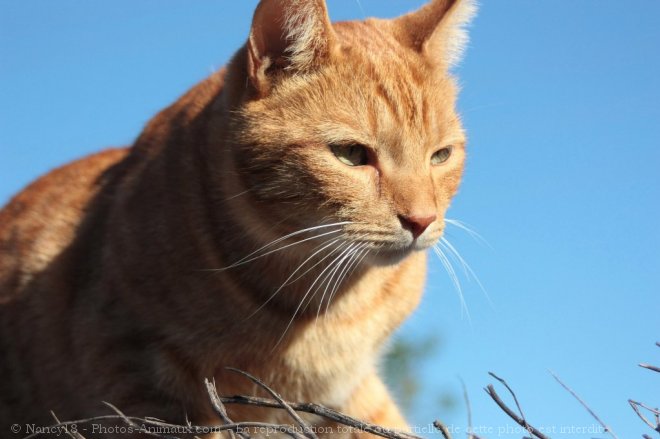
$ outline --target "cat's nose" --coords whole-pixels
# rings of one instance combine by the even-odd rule
[[[404,229],[411,231],[414,239],[417,239],[428,227],[431,224],[438,218],[436,214],[431,215],[412,215],[408,216],[400,215],[399,216],[400,221]]]

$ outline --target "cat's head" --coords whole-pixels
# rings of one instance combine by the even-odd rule
[[[449,70],[459,58],[467,37],[463,28],[475,9],[472,0],[435,0],[416,11],[392,20],[372,19],[331,24],[324,0],[262,0],[256,10],[247,44],[232,61],[229,72],[231,89],[225,91],[225,104],[231,108],[230,146],[233,164],[252,205],[241,208],[255,214],[253,231],[277,225],[281,233],[319,226],[312,234],[328,233],[327,240],[335,236],[359,249],[371,249],[369,260],[375,263],[394,263],[412,251],[427,249],[439,239],[444,228],[444,214],[459,186],[465,158],[465,136],[455,109],[457,88]]]

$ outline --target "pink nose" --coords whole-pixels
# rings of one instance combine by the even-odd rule
[[[399,215],[399,218],[404,229],[410,230],[412,234],[414,239],[417,239],[428,227],[431,224],[437,219],[437,215],[433,214],[434,215],[429,215],[419,216],[413,215],[409,216]]]

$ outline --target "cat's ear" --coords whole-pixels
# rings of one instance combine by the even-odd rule
[[[477,9],[475,0],[433,0],[420,9],[393,20],[393,27],[396,35],[401,43],[421,53],[432,62],[442,65],[446,68],[454,67],[461,59],[464,49],[468,41],[466,26],[475,14]]]
[[[335,42],[335,37],[324,0],[261,0],[255,11],[247,45],[248,65],[248,76],[261,95],[268,90],[272,74],[276,72],[295,73],[313,70],[327,61]]]

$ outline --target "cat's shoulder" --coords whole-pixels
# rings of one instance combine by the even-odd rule
[[[100,189],[104,175],[108,169],[122,160],[127,154],[129,148],[111,148],[85,157],[55,169],[39,178],[11,199],[9,203],[0,210],[0,302],[7,301],[28,281],[32,274],[44,268],[64,248],[70,243],[90,201]]]

